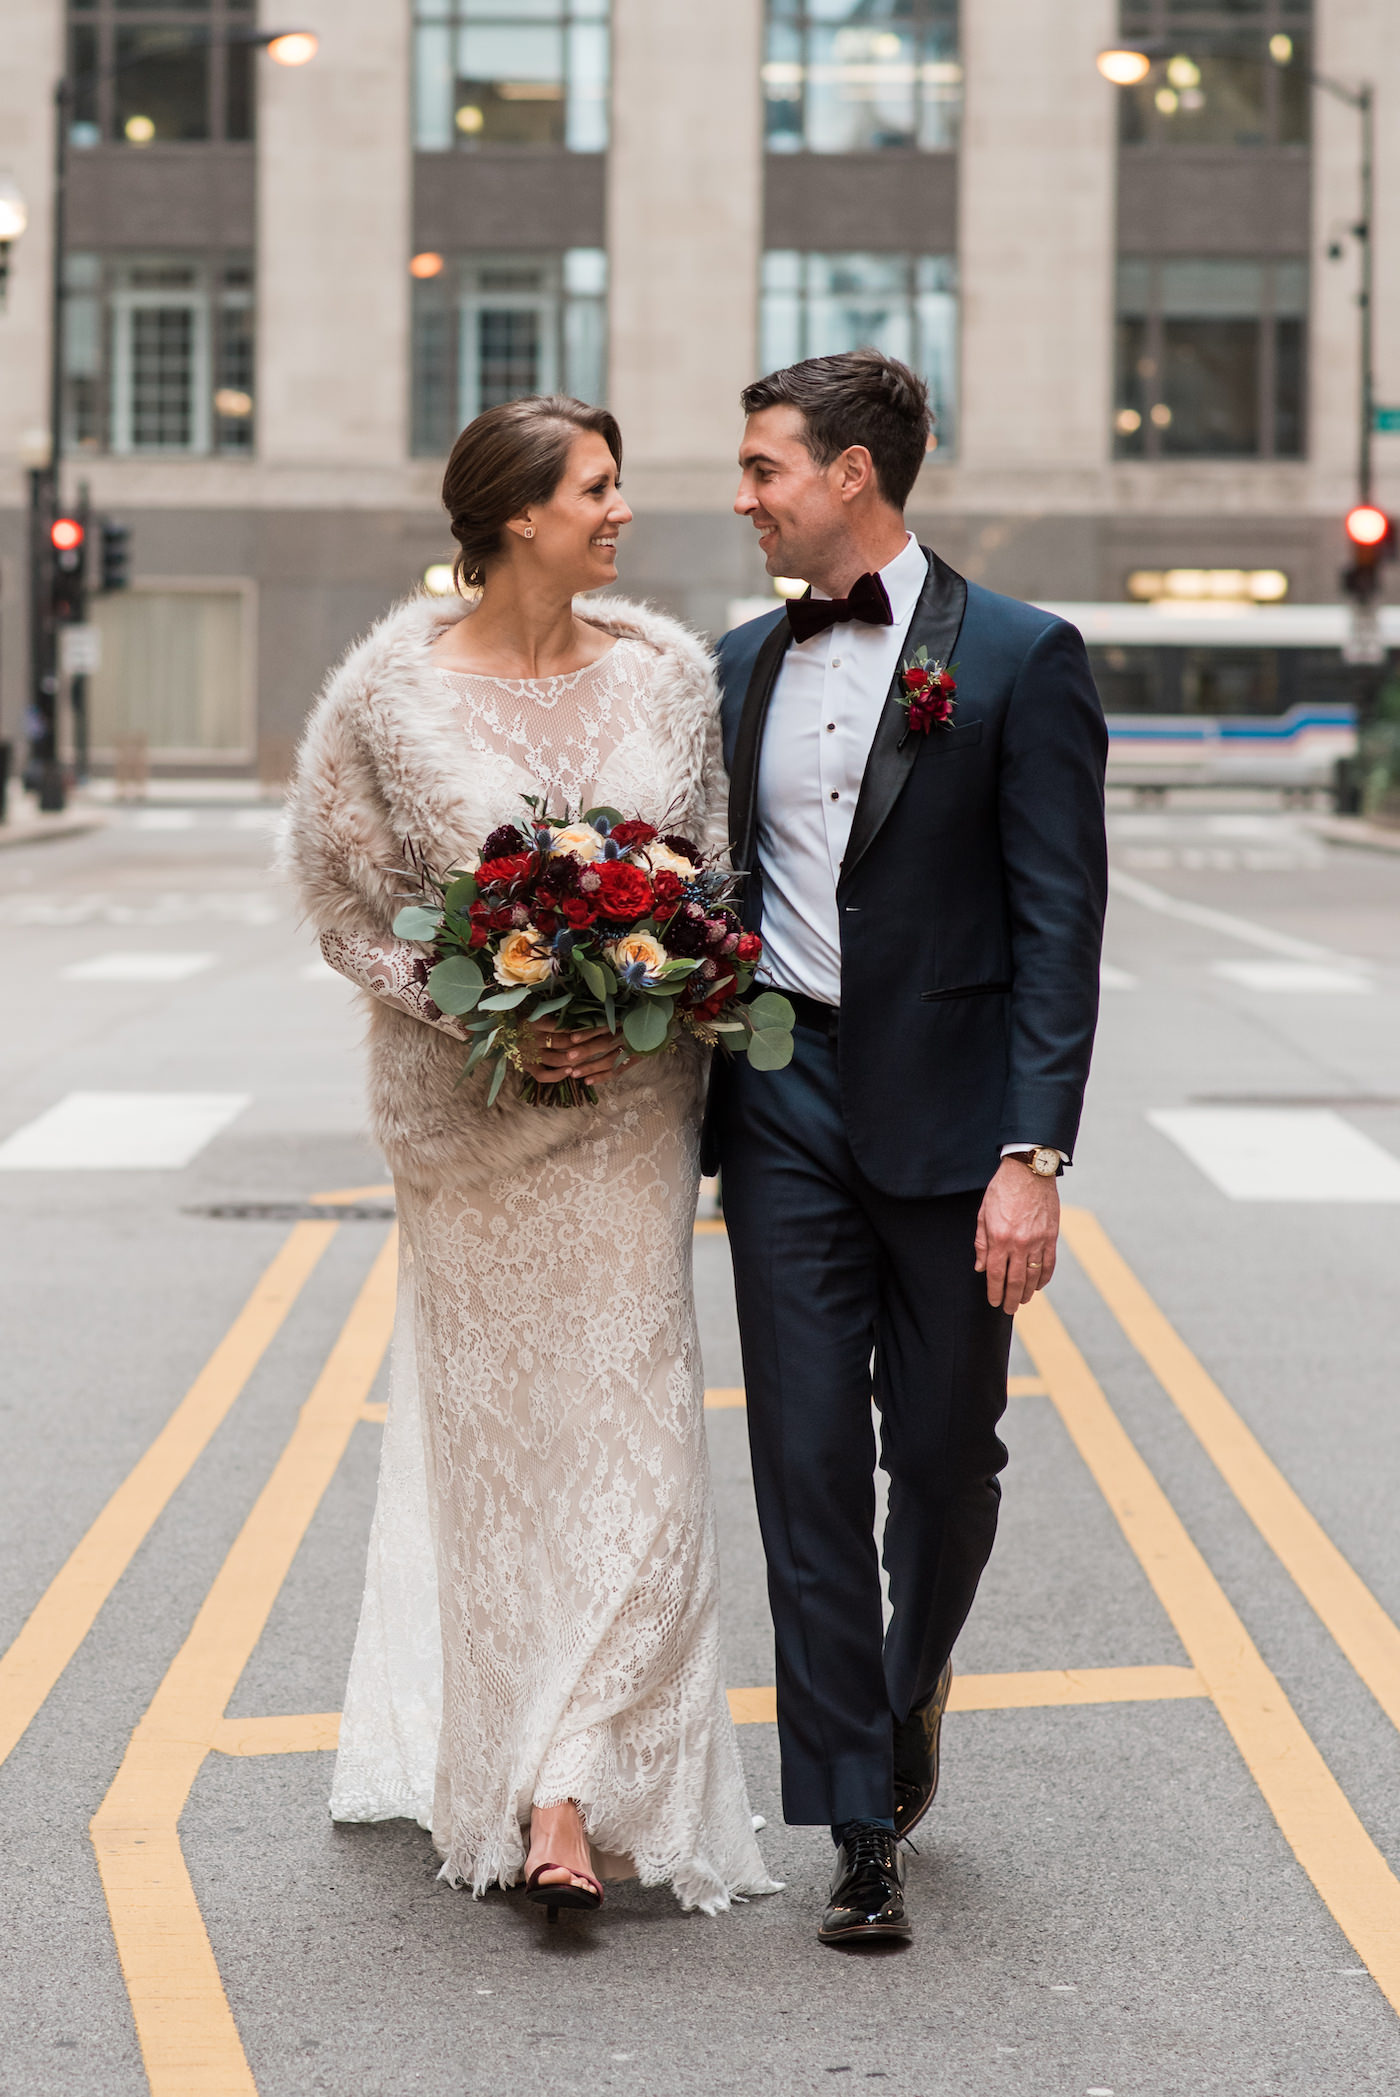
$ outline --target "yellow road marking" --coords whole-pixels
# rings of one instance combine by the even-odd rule
[[[1144,1702],[1209,1697],[1208,1688],[1194,1669],[1175,1665],[1119,1668],[1039,1671],[954,1676],[948,1708],[952,1711],[975,1711]],[[731,1688],[727,1694],[734,1724],[776,1723],[776,1689],[769,1687]]]
[[[722,1217],[713,1217],[709,1218],[697,1218],[693,1227],[695,1235],[726,1234],[726,1226]]]
[[[1392,2006],[1400,2013],[1400,1887],[1157,1481],[1116,1417],[1082,1356],[1044,1296],[1038,1294],[1018,1316],[1018,1329],[1083,1460],[1101,1489],[1294,1854]]]
[[[1151,1372],[1178,1408],[1244,1509],[1395,1727],[1400,1728],[1400,1630],[1314,1517],[1208,1373],[1173,1328],[1091,1213],[1071,1208],[1064,1215],[1065,1236],[1079,1262]]]
[[[342,1205],[373,1198],[389,1198],[395,1195],[395,1187],[391,1183],[373,1185],[313,1194],[307,1199],[313,1205]]]
[[[383,1424],[387,1419],[387,1402],[379,1401],[377,1402],[367,1402],[360,1410],[359,1418],[364,1421],[379,1424]]]
[[[159,1434],[101,1511],[46,1590],[0,1662],[0,1763],[18,1743],[82,1642],[149,1531],[235,1403],[340,1225],[330,1221],[297,1223],[255,1287],[246,1304]]]
[[[221,1719],[214,1730],[211,1747],[224,1754],[238,1756],[262,1756],[332,1750],[338,1746],[341,1713],[334,1712],[283,1716]]]
[[[218,1737],[226,1705],[255,1646],[313,1515],[353,1432],[388,1345],[395,1308],[396,1231],[391,1230],[275,1467],[215,1578],[190,1631],[138,1726],[91,1828],[115,1938],[153,2097],[257,2097],[180,1846],[177,1824],[200,1765]]]
[[[745,1406],[745,1387],[708,1387],[704,1394],[704,1404],[706,1409],[720,1409],[741,1408]]]
[[[954,1712],[1147,1702],[1208,1697],[1208,1689],[1195,1668],[1166,1665],[1035,1671],[1016,1673],[954,1676],[948,1708]]]
[[[1009,1376],[1007,1388],[1009,1397],[1039,1395],[1048,1395],[1048,1387],[1041,1378],[1032,1376]]]

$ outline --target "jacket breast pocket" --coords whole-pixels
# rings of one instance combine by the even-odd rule
[[[980,720],[975,720],[945,728],[935,728],[929,731],[927,739],[931,749],[949,755],[972,747],[982,739],[984,723]]]

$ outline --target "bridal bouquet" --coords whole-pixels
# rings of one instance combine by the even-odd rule
[[[433,954],[426,989],[442,1013],[461,1018],[474,1039],[463,1075],[488,1062],[494,1066],[487,1101],[494,1103],[509,1067],[519,1072],[523,1096],[531,1102],[564,1106],[597,1102],[594,1088],[573,1080],[540,1085],[524,1070],[522,1024],[550,1020],[560,1032],[606,1027],[635,1056],[671,1049],[682,1034],[748,1057],[756,1069],[782,1069],[793,1056],[793,1007],[774,991],[742,1003],[764,950],[759,935],[744,931],[734,905],[739,880],[707,860],[690,841],[606,807],[553,817],[535,797],[524,797],[529,816],[491,832],[476,866],[438,874],[409,842],[403,868],[414,885],[414,898],[394,919],[395,936],[423,944]]]

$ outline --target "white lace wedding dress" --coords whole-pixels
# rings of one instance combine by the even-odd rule
[[[342,1822],[408,1816],[431,1828],[447,1877],[479,1892],[520,1875],[531,1805],[578,1801],[602,1871],[672,1886],[683,1905],[715,1912],[737,1895],[774,1890],[757,1848],[720,1668],[717,1563],[691,1275],[702,1065],[690,1048],[655,1060],[644,1082],[603,1094],[599,1108],[560,1110],[561,1144],[531,1168],[443,1191],[397,1186],[403,1257],[390,1401],[364,1599],[345,1702],[331,1811]],[[525,791],[577,810],[604,803],[663,824],[647,726],[650,649],[626,637],[591,667],[567,677],[517,683],[447,673],[464,739],[498,781],[501,820],[520,814]],[[330,963],[371,992],[453,1032],[427,997],[419,948],[326,932],[321,943]]]

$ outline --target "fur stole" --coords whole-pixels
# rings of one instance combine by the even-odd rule
[[[281,860],[316,931],[341,930],[387,943],[405,885],[398,868],[409,837],[440,871],[477,854],[490,830],[510,816],[456,723],[451,696],[430,656],[442,628],[471,613],[467,605],[415,596],[394,608],[332,671],[305,728],[289,793]],[[704,1078],[694,1045],[635,1064],[603,1091],[598,1108],[554,1112],[524,1106],[508,1081],[493,1108],[486,1110],[484,1073],[458,1083],[467,1051],[460,1041],[381,1000],[369,998],[369,1097],[372,1128],[395,1174],[425,1188],[478,1183],[525,1168],[566,1143],[592,1139],[635,1116],[647,1096],[667,1095],[685,1112],[696,1107]],[[718,851],[726,842],[726,792],[714,671],[704,645],[680,623],[646,605],[611,597],[579,601],[578,614],[605,631],[642,640],[655,654],[651,719],[669,826]]]

